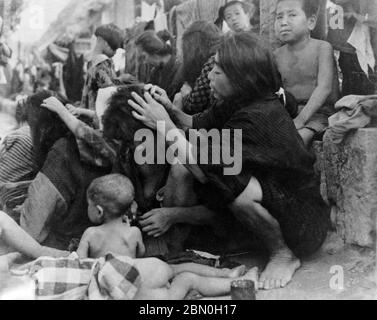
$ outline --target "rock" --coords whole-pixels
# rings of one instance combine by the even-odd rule
[[[361,129],[349,134],[343,142],[339,145],[333,144],[329,137],[325,135],[323,145],[322,174],[325,180],[327,189],[327,197],[329,202],[332,206],[332,218],[338,234],[347,244],[352,244],[364,247],[375,247],[376,241],[377,188],[377,128]]]
[[[335,255],[339,252],[343,250],[345,246],[343,239],[340,238],[339,234],[332,232],[330,232],[325,242],[322,247],[323,252],[325,252],[330,255]]]

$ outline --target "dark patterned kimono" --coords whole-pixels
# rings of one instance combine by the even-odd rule
[[[218,210],[226,208],[230,204],[245,190],[251,178],[255,177],[259,182],[262,188],[263,196],[262,206],[279,222],[283,235],[287,244],[296,255],[300,257],[312,254],[320,248],[326,237],[329,224],[329,211],[320,195],[320,189],[314,175],[314,156],[306,149],[302,140],[298,133],[290,116],[277,98],[273,97],[261,101],[246,103],[227,102],[222,105],[216,105],[204,113],[194,116],[194,129],[228,129],[232,134],[227,142],[223,138],[219,147],[230,146],[230,150],[234,155],[235,143],[242,144],[242,151],[234,156],[238,157],[242,162],[242,172],[238,175],[224,175],[224,168],[231,167],[224,164],[199,164],[209,181],[206,185],[199,185],[196,190],[208,207]],[[234,141],[233,134],[236,129],[242,130],[242,141]],[[210,151],[209,159],[213,158]]]

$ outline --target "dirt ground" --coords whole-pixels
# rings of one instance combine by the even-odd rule
[[[257,294],[257,300],[377,300],[377,284],[376,261],[376,254],[375,250],[368,249],[351,246],[344,246],[339,244],[330,236],[327,242],[324,246],[321,251],[309,259],[303,262],[302,268],[297,272],[293,280],[286,288],[277,290],[265,291],[259,291]],[[247,254],[232,257],[233,260],[251,267],[257,266],[262,270],[266,262],[266,258],[258,254]],[[231,297],[222,297],[221,299],[229,300]],[[338,285],[337,287],[331,286],[332,282]],[[343,288],[341,288],[342,282],[343,279]]]

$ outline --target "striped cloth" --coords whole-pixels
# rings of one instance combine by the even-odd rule
[[[34,159],[33,146],[29,127],[25,126],[8,135],[1,144],[0,149],[0,182],[8,183],[9,182],[17,182],[31,180],[36,170],[36,165]]]
[[[75,252],[70,257],[57,259],[44,257],[33,262],[29,265],[30,269],[30,274],[36,285],[35,292],[36,296],[36,300],[130,300],[134,299],[141,285],[141,278],[139,272],[134,266],[135,264],[133,259],[126,257],[116,257],[110,254],[103,258],[97,260],[89,259],[80,260]]]

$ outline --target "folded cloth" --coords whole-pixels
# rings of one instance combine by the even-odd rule
[[[351,95],[343,98],[336,103],[335,107],[339,112],[329,118],[329,129],[326,134],[335,144],[340,144],[343,140],[345,136],[349,131],[367,127],[371,122],[373,118],[377,117],[377,95],[367,96],[361,96]]]
[[[87,293],[89,300],[133,300],[141,286],[142,280],[139,272],[136,268],[134,259],[127,257],[116,257],[109,253],[106,257],[99,260],[95,267],[93,276],[90,282]]]
[[[117,257],[112,254],[100,259],[80,259],[76,253],[72,253],[68,258],[61,258],[57,259],[45,257],[40,258],[28,265],[30,277],[35,281],[36,287],[36,300],[132,300],[136,295],[141,285],[141,278],[133,259],[126,257]]]

